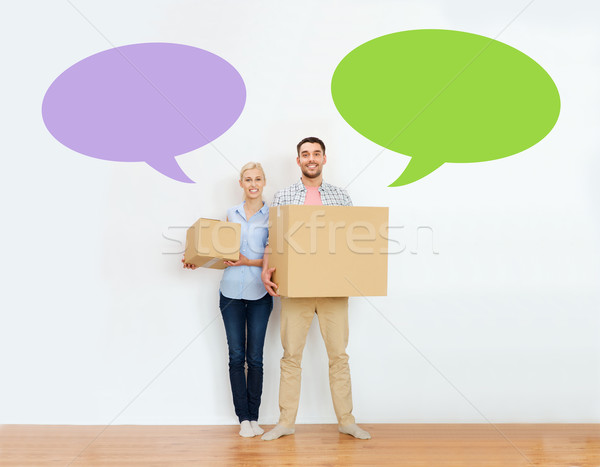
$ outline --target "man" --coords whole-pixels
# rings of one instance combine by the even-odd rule
[[[279,394],[280,416],[279,422],[273,429],[262,436],[262,440],[273,440],[285,435],[293,434],[300,396],[301,378],[301,361],[307,334],[315,313],[318,317],[321,333],[325,343],[329,360],[329,374],[331,394],[340,432],[362,439],[370,439],[370,434],[356,425],[352,410],[351,380],[346,349],[348,341],[348,297],[318,298],[282,298],[281,321],[281,336],[284,353],[281,363],[280,390]],[[352,201],[345,190],[323,182],[322,169],[326,162],[325,146],[322,140],[315,137],[309,137],[302,140],[297,146],[297,163],[303,175],[297,183],[277,192],[271,206],[294,204],[352,206]],[[271,279],[274,268],[268,268],[268,252],[264,251],[262,279],[266,289],[273,296],[278,296],[275,290],[277,286]]]

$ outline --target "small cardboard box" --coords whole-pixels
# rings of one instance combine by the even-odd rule
[[[384,207],[312,206],[306,205],[287,205],[270,208],[269,250],[270,248],[269,267],[276,267],[272,281],[278,284],[278,292],[281,296],[292,297],[386,296],[387,292],[388,225],[389,209]]]
[[[227,222],[212,219],[200,218],[187,230],[186,237],[186,246],[184,256],[185,262],[191,264],[198,266],[216,269],[225,269],[224,260],[237,261],[239,256],[241,233],[241,225],[237,223]]]

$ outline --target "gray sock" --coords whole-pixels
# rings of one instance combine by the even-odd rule
[[[284,425],[277,424],[273,429],[266,433],[260,438],[263,440],[272,440],[280,438],[282,436],[294,434],[295,430],[296,429],[283,426]]]
[[[364,430],[355,424],[351,424],[344,426],[339,426],[338,428],[340,433],[348,434],[356,438],[361,439],[371,439],[370,433]]]
[[[252,427],[249,420],[245,420],[240,423],[241,428],[239,432],[240,436],[249,438],[250,437],[254,437],[255,433],[253,432]]]
[[[255,435],[261,435],[265,432],[264,431],[259,425],[257,421],[250,421],[251,426],[253,431]]]

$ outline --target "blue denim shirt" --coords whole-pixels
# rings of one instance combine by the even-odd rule
[[[241,236],[240,253],[250,259],[262,259],[268,238],[269,206],[263,202],[263,207],[248,220],[244,208],[245,201],[238,205],[231,208],[227,211],[228,221],[241,224]],[[255,266],[232,266],[225,269],[220,285],[220,291],[226,298],[235,299],[256,300],[261,298],[267,293],[261,278],[262,268]]]

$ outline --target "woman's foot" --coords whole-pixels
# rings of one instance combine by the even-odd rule
[[[265,432],[264,431],[259,425],[257,421],[254,420],[249,422],[255,435],[261,435]]]
[[[240,436],[248,438],[253,437],[257,434],[253,431],[250,421],[246,420],[245,420],[240,423],[241,428],[239,432]]]

